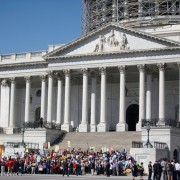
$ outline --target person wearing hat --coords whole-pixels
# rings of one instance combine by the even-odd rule
[[[151,180],[152,174],[152,162],[150,161],[148,165],[148,169],[149,175],[148,176],[148,180]]]

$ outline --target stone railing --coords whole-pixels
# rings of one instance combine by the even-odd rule
[[[22,53],[14,54],[10,54],[0,55],[0,61],[4,62],[9,61],[16,61],[16,60],[18,61],[29,60],[42,57],[42,56],[47,54],[47,51],[37,51],[33,52]]]

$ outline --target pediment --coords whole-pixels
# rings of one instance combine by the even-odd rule
[[[110,24],[79,38],[76,40],[57,49],[49,53],[45,56],[45,59],[49,59],[60,56],[61,57],[65,56],[66,57],[79,56],[97,54],[107,53],[129,51],[133,52],[132,51],[136,52],[137,51],[142,50],[150,51],[156,49],[161,49],[171,47],[175,47],[179,46],[179,44],[170,40],[165,39],[161,38],[145,33],[132,29],[123,27],[119,25],[111,24]]]

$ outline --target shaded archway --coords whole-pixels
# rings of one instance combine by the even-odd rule
[[[128,125],[128,131],[136,131],[136,124],[138,123],[139,117],[139,105],[135,104],[133,104],[129,106],[126,111],[126,122]]]
[[[39,121],[40,117],[40,107],[38,107],[37,109],[36,107],[35,114],[35,121]]]
[[[174,160],[178,160],[179,162],[179,154],[177,149],[175,149],[173,153],[173,158]]]

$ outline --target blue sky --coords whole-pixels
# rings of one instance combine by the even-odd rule
[[[53,44],[63,44],[71,41],[77,38],[81,35],[81,0],[0,0],[0,54],[4,54],[13,53],[33,51],[43,50],[47,49],[48,45]]]

